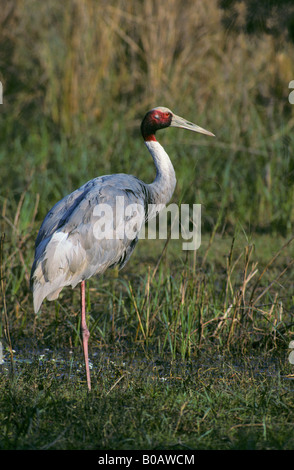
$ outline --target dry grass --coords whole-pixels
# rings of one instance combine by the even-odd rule
[[[167,279],[160,281],[158,267],[166,256],[166,246],[154,262],[155,268],[139,293],[127,286],[133,312],[145,341],[153,327],[150,322],[154,318],[151,291],[155,284],[155,300],[163,284],[166,288],[162,301],[166,308],[162,322],[167,328],[164,344],[169,344],[173,352],[178,339],[177,332],[186,315],[200,326],[192,331],[192,320],[185,325],[187,334],[182,351],[191,350],[191,330],[196,337],[194,344],[203,343],[207,327],[207,337],[224,332],[224,343],[230,346],[237,326],[243,334],[256,313],[255,309],[291,271],[292,259],[269,275],[269,285],[262,286],[268,270],[276,265],[269,255],[263,273],[258,272],[252,245],[247,241],[235,260],[232,247],[226,262],[218,265],[227,275],[219,278],[225,287],[217,292],[217,302],[212,309],[204,292],[209,282],[200,270],[209,271],[209,253],[217,260],[215,237],[221,232],[232,240],[239,224],[245,233],[264,230],[290,238],[294,220],[294,189],[290,131],[294,126],[293,106],[286,107],[289,81],[294,77],[293,45],[277,43],[272,37],[249,38],[243,34],[233,35],[221,25],[221,13],[215,0],[210,2],[170,0],[166,2],[126,0],[108,1],[94,0],[41,3],[36,0],[10,0],[0,12],[0,43],[9,54],[1,47],[0,66],[5,98],[2,127],[7,138],[1,154],[4,183],[1,189],[1,232],[5,232],[5,241],[2,245],[2,292],[9,300],[8,308],[24,326],[30,300],[28,284],[35,234],[40,221],[53,203],[87,179],[98,174],[125,170],[147,179],[153,177],[153,167],[147,168],[144,158],[133,159],[141,150],[141,141],[131,138],[136,116],[142,116],[148,107],[160,104],[171,106],[174,110],[192,118],[218,135],[214,142],[194,141],[187,134],[177,140],[170,133],[174,160],[179,179],[175,198],[203,204],[203,229],[212,234],[199,263],[193,257],[193,272],[198,269],[200,278],[190,277],[190,268],[178,279],[176,309],[181,317],[173,317]],[[271,315],[275,312],[278,299],[276,290],[269,303]],[[185,310],[187,294],[192,306]],[[121,301],[113,309],[122,310]],[[196,157],[197,167],[191,160]]]
[[[97,1],[91,0],[42,3],[35,0],[26,1],[11,0],[2,11],[0,21],[3,25],[1,43],[8,43],[13,51],[9,71],[6,62],[8,58],[2,57],[1,66],[4,86],[8,86],[11,75],[17,76],[24,87],[23,93],[13,89],[11,99],[17,99],[19,110],[30,103],[41,104],[44,113],[66,132],[78,132],[92,123],[105,117],[105,111],[111,109],[115,112],[128,111],[133,116],[145,112],[151,105],[173,103],[174,108],[202,116],[217,129],[230,129],[230,142],[240,142],[247,133],[253,147],[261,132],[266,139],[268,129],[276,130],[271,122],[274,111],[282,113],[284,104],[273,96],[273,92],[287,98],[287,84],[294,77],[293,47],[286,44],[278,49],[274,39],[265,36],[258,39],[249,39],[242,34],[233,36],[221,27],[221,12],[217,7],[217,0],[206,2],[192,0],[180,1],[159,2],[155,0],[139,2],[135,0]],[[254,126],[252,126],[252,102],[259,96],[267,102],[266,113],[261,116],[256,113]],[[13,27],[14,35],[8,32],[8,27]]]
[[[145,448],[293,448],[293,414],[290,364],[287,359],[289,342],[293,337],[293,274],[294,180],[293,147],[294,107],[288,103],[288,84],[294,77],[293,46],[269,36],[249,37],[223,28],[217,0],[159,0],[52,0],[46,3],[35,0],[7,0],[0,10],[0,77],[5,95],[0,116],[0,232],[0,338],[4,347],[5,362],[2,368],[0,448]],[[215,133],[218,138],[209,140],[170,130],[159,135],[173,162],[179,179],[173,201],[202,204],[202,245],[196,253],[184,253],[178,240],[141,240],[126,268],[119,273],[110,271],[102,278],[88,281],[87,306],[94,394],[86,396],[80,339],[79,291],[65,288],[57,302],[43,302],[42,315],[34,316],[28,283],[36,235],[42,219],[55,202],[91,178],[106,173],[129,172],[150,183],[155,173],[138,132],[140,120],[149,107],[162,104]],[[23,347],[30,349],[26,363]],[[40,357],[38,348],[48,348]]]

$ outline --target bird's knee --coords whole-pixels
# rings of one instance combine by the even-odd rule
[[[88,339],[90,337],[90,333],[86,325],[82,325],[82,335],[84,339]]]

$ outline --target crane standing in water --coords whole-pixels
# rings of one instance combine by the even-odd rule
[[[34,311],[38,312],[44,299],[53,300],[57,298],[63,287],[71,285],[73,289],[77,284],[81,282],[81,325],[88,389],[91,390],[91,385],[88,355],[88,340],[90,335],[86,323],[85,300],[85,280],[96,274],[102,275],[106,269],[117,265],[121,268],[125,265],[132,253],[138,240],[140,230],[145,221],[157,214],[148,212],[148,205],[162,207],[169,202],[175,189],[176,181],[175,171],[168,155],[156,139],[155,134],[157,130],[169,127],[178,127],[212,136],[212,133],[174,114],[166,107],[156,107],[146,114],[141,125],[141,132],[147,148],[152,156],[156,169],[156,177],[153,183],[147,184],[132,175],[117,174],[98,177],[91,180],[55,204],[45,218],[38,233],[35,245],[35,257],[31,273],[31,284],[34,300]],[[114,215],[110,221],[101,216],[108,207]],[[137,222],[132,225],[131,236],[126,236],[126,223]],[[131,206],[131,211],[127,210]]]

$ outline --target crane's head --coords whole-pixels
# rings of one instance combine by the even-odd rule
[[[156,107],[149,111],[145,116],[142,122],[141,126],[141,130],[143,137],[145,141],[156,140],[155,133],[157,130],[169,127],[177,127],[186,129],[211,136],[214,136],[214,134],[190,122],[179,116],[175,115],[172,111],[165,107]]]

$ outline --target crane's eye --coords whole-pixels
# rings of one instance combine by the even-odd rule
[[[166,112],[165,115],[166,118],[169,118],[170,117],[170,113],[168,112]]]

